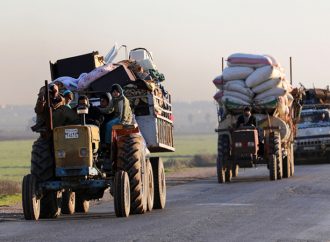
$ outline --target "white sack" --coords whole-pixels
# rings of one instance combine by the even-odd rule
[[[264,82],[269,79],[272,79],[281,78],[282,74],[279,70],[278,68],[275,68],[271,66],[266,66],[258,68],[252,73],[252,74],[247,77],[246,81],[246,85],[251,88],[256,86],[263,82]]]
[[[73,91],[77,90],[78,82],[80,80],[67,76],[63,76],[61,77],[60,77],[54,80],[53,83],[58,82],[62,83],[65,88],[69,90]]]
[[[108,73],[114,69],[115,69],[115,66],[110,63],[99,67],[88,73],[84,73],[80,75],[78,84],[78,88],[79,90],[83,90],[87,88],[92,82]]]
[[[213,80],[214,85],[219,89],[223,88],[222,87],[225,83],[225,82],[222,77],[222,75],[218,76]]]
[[[254,100],[257,101],[263,100],[264,99],[270,96],[274,96],[276,97],[283,96],[286,92],[286,90],[282,88],[276,87],[274,88],[273,88],[262,93],[257,95]]]
[[[234,97],[247,103],[252,103],[252,98],[241,93],[233,91],[229,91],[225,90],[226,91],[220,90],[214,95],[214,99],[219,102],[222,98],[224,96],[229,96]]]
[[[222,89],[226,91],[231,91],[240,93],[247,96],[251,98],[255,95],[254,94],[251,90],[251,89],[246,87],[244,81],[240,81],[239,80],[235,81],[230,81],[225,84]]]
[[[277,79],[271,79],[264,82],[252,88],[252,91],[257,94],[259,94],[275,87],[276,87],[281,84],[281,79],[279,78],[275,78]]]
[[[251,105],[250,103],[243,100],[242,99],[231,96],[224,96],[221,98],[221,102],[224,104],[227,104],[225,103],[229,102],[239,105],[243,105],[247,106]]]
[[[238,67],[228,67],[224,69],[222,75],[224,80],[228,80],[226,81],[233,80],[246,79],[252,72],[253,74],[254,69],[249,67],[242,67],[236,66]]]
[[[273,65],[271,58],[267,56],[261,55],[248,54],[240,53],[236,53],[231,55],[230,55],[227,60],[228,67],[229,66],[240,66],[255,67],[259,67],[267,65]]]

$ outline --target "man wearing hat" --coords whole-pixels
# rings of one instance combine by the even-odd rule
[[[236,128],[239,128],[243,126],[255,126],[256,128],[256,119],[251,113],[251,108],[249,107],[245,107],[244,110],[243,114],[238,117],[236,125]]]
[[[63,94],[65,105],[66,106],[70,108],[71,108],[70,104],[74,97],[73,93],[69,90],[65,90],[63,93]]]

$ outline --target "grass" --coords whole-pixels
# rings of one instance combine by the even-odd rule
[[[6,206],[10,206],[14,204],[16,204],[20,202],[21,202],[21,194],[15,194],[11,195],[0,195],[0,207]]]
[[[0,180],[5,180],[20,181],[25,174],[29,173],[30,167],[31,152],[31,148],[34,140],[21,140],[17,141],[13,140],[14,141],[0,141]]]

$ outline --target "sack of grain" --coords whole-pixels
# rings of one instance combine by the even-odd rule
[[[246,79],[250,74],[254,72],[254,69],[249,67],[243,67],[238,66],[234,67],[228,67],[224,69],[222,75],[224,80],[228,81],[233,80],[239,80]]]
[[[277,79],[271,79],[264,82],[252,88],[252,91],[257,94],[259,94],[273,88],[278,86],[281,82],[281,79],[279,78],[275,78]]]
[[[214,85],[219,89],[221,89],[221,88],[225,83],[225,82],[222,77],[222,75],[220,75],[216,77],[213,81]]]
[[[266,81],[266,80],[280,78],[282,77],[282,73],[281,72],[278,68],[271,66],[266,66],[258,68],[252,73],[252,74],[247,77],[246,81],[246,85],[251,88],[252,88]]]
[[[227,64],[232,67],[235,66],[242,66],[251,67],[255,68],[268,65],[273,65],[273,63],[270,57],[262,55],[247,54],[241,53],[237,53],[230,55],[227,60]]]
[[[236,92],[243,95],[247,96],[251,98],[255,95],[254,94],[251,90],[251,89],[246,87],[245,82],[241,80],[236,80],[234,81],[228,81],[222,88],[223,90]]]
[[[275,97],[283,96],[286,92],[286,90],[282,88],[276,87],[274,88],[273,88],[257,95],[258,96],[255,96],[254,100],[255,102],[259,102],[267,98],[272,96]]]

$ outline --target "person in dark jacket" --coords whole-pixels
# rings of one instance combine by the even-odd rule
[[[131,109],[130,106],[129,100],[124,96],[123,91],[123,90],[120,85],[116,84],[114,84],[111,88],[110,95],[111,93],[112,98],[109,106],[101,110],[102,113],[112,113],[114,114],[114,118],[107,123],[106,126],[105,140],[106,144],[110,144],[111,143],[111,139],[112,127],[117,124],[132,124],[133,118],[133,114]]]
[[[40,88],[37,101],[34,110],[37,116],[36,124],[30,128],[35,132],[46,131],[47,127],[47,123],[49,123],[49,116],[47,112],[46,94],[46,90],[44,86]],[[50,86],[49,87],[50,105],[53,111],[53,112],[65,104],[64,98],[60,95],[58,86],[52,83],[48,85]]]
[[[249,107],[245,107],[244,109],[244,113],[238,117],[236,125],[236,128],[239,128],[245,126],[255,126],[256,128],[256,119],[251,113],[251,108]]]
[[[76,113],[79,106],[86,106],[88,109],[88,114],[86,114],[85,118],[86,124],[90,124],[95,125],[99,127],[102,123],[104,119],[104,118],[98,107],[92,106],[89,101],[89,99],[86,95],[82,95],[78,97],[78,102],[77,106],[73,109]]]

